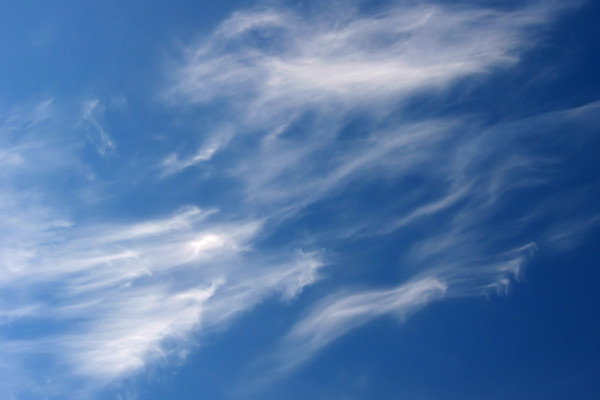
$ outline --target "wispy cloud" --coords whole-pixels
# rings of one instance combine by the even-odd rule
[[[434,5],[394,6],[376,15],[365,16],[355,10],[335,15],[305,17],[287,10],[236,13],[221,25],[207,41],[191,52],[189,61],[178,73],[173,93],[199,103],[234,94],[238,101],[252,101],[253,107],[248,112],[248,118],[258,118],[274,114],[281,109],[330,102],[352,104],[386,100],[392,96],[420,89],[442,87],[457,78],[485,72],[491,68],[516,62],[523,43],[523,30],[544,20],[544,12],[537,10],[506,12],[475,8],[453,8]],[[259,111],[259,107],[275,107],[275,112]]]
[[[190,205],[189,197],[173,193],[177,206],[159,211],[141,210],[136,217],[111,216],[90,217],[97,209],[73,195],[107,182],[73,178],[83,162],[79,142],[40,132],[56,132],[64,115],[57,115],[53,100],[12,111],[0,120],[0,324],[3,335],[0,352],[12,360],[31,354],[49,355],[56,370],[104,383],[120,380],[159,362],[184,356],[205,333],[222,329],[269,297],[290,301],[319,279],[330,248],[360,247],[364,241],[393,240],[399,248],[396,267],[412,271],[410,279],[381,287],[364,284],[352,291],[345,276],[331,276],[325,298],[317,301],[301,319],[293,323],[271,360],[277,369],[287,372],[307,361],[335,339],[381,316],[406,316],[440,299],[506,293],[511,283],[519,279],[527,260],[548,243],[567,242],[598,222],[597,216],[581,224],[595,209],[591,206],[576,209],[565,219],[556,214],[562,202],[587,197],[585,189],[564,189],[560,201],[535,189],[548,189],[562,165],[563,150],[577,144],[561,141],[560,127],[572,126],[576,136],[597,128],[597,104],[489,125],[473,115],[450,115],[433,110],[425,117],[412,113],[406,105],[417,96],[435,97],[461,80],[491,76],[498,69],[518,65],[520,55],[536,43],[528,33],[547,23],[558,8],[550,3],[544,7],[528,7],[505,11],[472,6],[394,5],[368,13],[355,6],[314,14],[281,8],[236,12],[189,52],[170,74],[172,80],[163,93],[173,115],[182,107],[204,113],[218,111],[209,130],[193,125],[187,133],[199,147],[190,150],[174,139],[145,157],[158,177],[144,181],[144,193],[179,190],[171,183],[181,171],[207,167],[240,195],[233,203],[215,187],[211,206]],[[84,101],[81,117],[96,151],[105,156],[116,148],[115,140],[106,131],[101,100]],[[31,320],[49,328],[22,341],[13,338]],[[114,168],[128,180],[131,164],[115,161]],[[528,192],[527,203],[515,207],[515,195]],[[333,255],[337,263],[352,263],[343,253]],[[78,183],[56,189],[49,186],[71,180]],[[129,201],[127,193],[114,193]],[[320,206],[329,211],[314,212]]]
[[[433,301],[444,297],[447,287],[445,283],[433,278],[425,278],[406,283],[394,288],[360,292],[347,295],[335,295],[319,304],[302,320],[296,325],[284,339],[282,345],[282,353],[278,355],[283,358],[283,365],[284,370],[310,358],[319,350],[335,339],[351,330],[360,326],[377,317],[388,314],[392,314],[404,319],[408,314]]]
[[[381,315],[413,310],[435,299],[507,293],[512,281],[518,280],[527,261],[548,238],[548,226],[540,227],[535,204],[549,201],[554,209],[559,203],[532,195],[531,208],[517,209],[512,194],[549,186],[562,162],[561,154],[539,145],[543,141],[560,143],[558,129],[577,122],[584,132],[594,128],[589,118],[593,105],[487,126],[472,115],[415,116],[404,106],[417,96],[435,96],[462,80],[490,76],[497,70],[517,66],[522,53],[533,47],[542,35],[531,35],[553,19],[561,7],[551,2],[509,10],[435,5],[392,5],[369,14],[353,8],[313,14],[278,8],[235,13],[199,44],[190,48],[181,66],[173,72],[173,83],[164,95],[174,104],[202,107],[213,102],[221,106],[228,125],[235,133],[217,150],[227,156],[228,164],[215,163],[243,184],[246,205],[252,212],[268,214],[271,222],[284,224],[309,212],[308,207],[342,199],[369,184],[420,181],[401,192],[383,191],[377,195],[392,196],[377,212],[357,209],[339,213],[346,217],[334,219],[336,227],[320,226],[311,232],[312,240],[333,243],[414,232],[413,239],[403,236],[408,249],[400,259],[414,270],[417,278],[394,287],[334,295],[291,329],[278,352],[275,370],[300,364],[338,336]],[[546,213],[544,219],[553,227],[559,220]],[[577,191],[565,190],[565,196],[578,197]],[[192,167],[197,162],[179,163],[179,167]],[[243,153],[235,144],[244,143]]]
[[[107,154],[110,151],[116,148],[116,144],[100,122],[100,117],[103,111],[103,107],[98,99],[95,99],[84,102],[82,107],[83,111],[83,120],[89,125],[90,129],[89,139],[96,148],[99,154],[103,156]]]
[[[252,126],[275,128],[289,122],[290,115],[296,115],[306,108],[320,108],[329,116],[359,106],[375,110],[388,107],[405,96],[427,90],[439,90],[461,78],[488,73],[497,68],[514,65],[523,50],[531,45],[527,31],[545,22],[557,7],[541,6],[509,11],[502,11],[477,7],[453,7],[438,5],[396,5],[381,9],[370,15],[361,13],[356,5],[348,3],[342,11],[336,8],[328,13],[301,14],[289,9],[273,9],[235,13],[198,46],[190,49],[184,64],[175,72],[173,84],[165,94],[174,101],[182,100],[201,104],[213,100],[228,99],[236,121]]]
[[[463,254],[461,260],[434,263],[417,274],[414,278],[395,287],[364,290],[341,290],[330,295],[313,306],[289,331],[281,340],[273,354],[263,358],[252,367],[261,373],[251,372],[252,382],[246,389],[253,390],[291,372],[314,357],[321,350],[336,339],[377,318],[390,316],[403,321],[411,314],[436,301],[476,296],[507,295],[513,282],[520,280],[523,269],[528,260],[536,251],[535,244],[531,243],[516,249],[477,260],[469,259]],[[445,253],[451,257],[455,255],[450,252]]]
[[[51,178],[62,173],[62,165],[77,166],[76,146],[36,146],[38,131],[27,133],[33,123],[38,123],[40,132],[46,133],[54,127],[41,121],[28,119],[23,115],[23,121],[17,126],[16,117],[12,118],[10,128],[3,131],[3,151],[18,161],[8,163],[0,182],[2,189],[0,260],[0,286],[3,292],[0,302],[0,325],[6,338],[2,341],[4,357],[19,360],[34,355],[48,355],[53,361],[49,368],[66,370],[66,376],[92,378],[99,383],[125,377],[152,363],[183,356],[194,342],[192,338],[195,332],[221,329],[233,319],[270,296],[278,296],[287,301],[293,299],[307,286],[319,279],[319,270],[324,264],[321,254],[289,250],[255,251],[254,244],[263,231],[264,222],[251,216],[225,216],[215,209],[203,210],[195,206],[185,206],[173,215],[130,222],[106,221],[83,222],[63,217],[68,214],[57,205],[44,201],[52,192],[42,184],[22,188],[15,184],[20,176],[31,173],[43,183],[45,177],[36,167],[36,159],[45,159],[47,151],[58,161],[56,167],[49,161],[44,172]],[[32,321],[43,324],[48,329],[25,340],[9,338],[19,336],[20,329]],[[16,143],[7,143],[13,130],[21,135]],[[96,184],[81,179],[83,186]],[[53,120],[65,118],[56,114]]]
[[[177,173],[191,167],[211,160],[214,155],[225,147],[231,139],[233,135],[233,130],[228,127],[224,127],[217,132],[212,133],[206,143],[191,156],[182,157],[175,153],[172,153],[165,157],[160,164],[163,177]]]
[[[441,148],[455,138],[450,128],[462,125],[460,121],[434,118],[424,121],[402,121],[391,127],[380,128],[392,109],[420,93],[435,93],[462,79],[491,73],[496,69],[516,64],[521,52],[533,45],[527,32],[547,22],[557,7],[532,7],[506,11],[475,7],[452,7],[437,5],[394,5],[370,14],[361,13],[357,7],[348,4],[343,13],[338,9],[321,14],[303,14],[280,8],[235,13],[197,46],[190,48],[183,63],[172,75],[173,83],[164,95],[175,104],[204,104],[217,101],[229,127],[227,135],[207,133],[208,143],[194,155],[185,159],[172,152],[162,163],[163,174],[170,174],[209,160],[218,152],[225,152],[236,143],[231,136],[245,135],[248,149],[232,173],[246,184],[247,197],[267,202],[286,202],[292,209],[325,196],[353,177],[375,172],[393,176],[430,159],[437,144]],[[343,141],[344,151],[340,151],[340,136],[350,119],[357,113],[368,116],[371,132],[357,139]],[[307,169],[317,170],[306,180]]]
[[[169,358],[188,348],[187,340],[195,328],[216,329],[227,323],[234,317],[251,308],[268,295],[278,293],[286,299],[296,296],[303,287],[318,279],[318,270],[323,264],[317,254],[267,256],[254,253],[250,244],[260,230],[260,222],[254,221],[213,223],[205,220],[211,213],[189,208],[171,218],[129,225],[95,226],[91,231],[84,227],[63,228],[63,233],[55,231],[52,240],[41,240],[27,243],[35,252],[9,275],[3,273],[4,287],[15,284],[22,289],[36,288],[31,295],[12,302],[20,308],[4,312],[7,317],[20,318],[49,319],[48,324],[68,324],[71,328],[38,340],[40,344],[51,343],[51,349],[61,349],[61,361],[85,376],[106,379],[126,376],[153,360]],[[35,295],[48,290],[58,293],[49,299]],[[254,265],[249,274],[243,271]]]

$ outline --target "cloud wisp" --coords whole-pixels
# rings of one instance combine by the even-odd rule
[[[406,283],[394,288],[359,292],[343,296],[334,295],[318,304],[306,317],[296,324],[283,340],[281,352],[277,356],[282,358],[277,365],[281,373],[311,358],[317,352],[331,342],[349,331],[362,325],[375,318],[388,314],[392,314],[400,318],[406,318],[410,313],[435,300],[443,298],[447,289],[446,284],[434,278],[425,278]]]
[[[97,151],[101,156],[105,156],[108,153],[116,148],[116,145],[114,141],[109,135],[99,121],[99,116],[103,111],[103,107],[98,99],[95,99],[84,102],[83,107],[83,119],[90,127],[89,139],[94,145]]]
[[[188,61],[177,72],[175,84],[168,94],[200,104],[218,98],[234,98],[247,120],[264,123],[284,112],[309,105],[334,106],[368,105],[372,101],[378,105],[415,91],[442,88],[458,78],[489,72],[498,67],[514,64],[527,41],[525,31],[546,21],[549,9],[537,8],[507,12],[475,7],[453,8],[431,4],[427,5],[396,5],[372,15],[364,15],[351,5],[343,13],[338,9],[324,15],[304,16],[289,10],[274,9],[252,12],[236,12],[227,20],[202,44],[189,52]]]

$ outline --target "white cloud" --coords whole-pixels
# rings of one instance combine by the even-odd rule
[[[221,129],[217,132],[213,133],[205,145],[196,151],[193,155],[186,157],[182,157],[174,153],[170,154],[160,162],[163,177],[177,173],[188,168],[211,160],[215,154],[226,146],[233,136],[233,131],[227,127]]]
[[[104,108],[99,99],[93,99],[83,103],[83,119],[90,127],[89,139],[100,155],[104,156],[109,152],[115,149],[116,145],[114,141],[103,126],[99,121],[104,110]]]
[[[218,131],[206,134],[209,142],[188,158],[172,153],[162,162],[163,176],[212,160],[216,153],[226,151],[237,135],[252,136],[260,145],[247,151],[234,166],[226,166],[245,184],[247,197],[270,208],[273,202],[286,205],[285,215],[328,195],[361,176],[375,173],[390,177],[397,177],[432,161],[440,150],[436,145],[445,146],[457,136],[451,128],[463,125],[462,121],[433,119],[415,122],[400,122],[393,128],[382,129],[375,126],[364,139],[345,142],[346,149],[339,151],[339,135],[347,121],[356,113],[368,114],[376,122],[386,118],[394,107],[418,93],[439,91],[461,79],[483,74],[517,63],[521,52],[531,46],[529,31],[547,22],[558,7],[550,5],[504,11],[475,7],[454,7],[438,5],[392,5],[373,14],[362,14],[355,5],[347,4],[343,13],[339,7],[324,13],[297,13],[290,9],[275,8],[235,13],[199,44],[190,48],[181,66],[172,73],[173,82],[164,95],[175,104],[205,104],[217,100],[228,128],[226,135]],[[455,187],[446,200],[458,200],[467,187]],[[302,124],[307,115],[314,116],[314,122],[303,128]],[[424,206],[416,213],[428,213]],[[296,140],[287,136],[300,135]]]
[[[19,262],[19,269],[3,272],[2,287],[16,286],[25,291],[33,290],[30,298],[21,296],[13,308],[2,311],[2,318],[40,318],[71,327],[64,332],[39,339],[39,347],[32,352],[52,353],[76,372],[100,380],[122,378],[154,362],[184,356],[192,334],[199,329],[220,329],[238,315],[252,308],[266,297],[280,293],[284,299],[292,298],[318,278],[318,270],[323,264],[318,254],[287,255],[260,255],[252,251],[251,244],[262,227],[254,221],[213,223],[205,220],[211,213],[189,208],[171,218],[130,225],[94,226],[91,231],[84,227],[70,227],[64,232],[58,246],[55,241],[28,241],[26,247],[34,250]],[[51,301],[38,298],[34,293],[49,290],[56,293]],[[9,266],[10,259],[3,264]]]
[[[459,80],[482,76],[517,64],[522,53],[537,43],[531,32],[550,22],[561,6],[551,2],[505,11],[481,8],[434,5],[392,5],[376,14],[336,10],[324,16],[276,8],[234,13],[198,46],[191,47],[180,67],[173,72],[173,81],[165,96],[174,104],[203,106],[214,102],[222,106],[223,118],[235,133],[217,151],[226,152],[238,142],[250,143],[232,163],[223,166],[244,185],[246,207],[269,215],[270,221],[285,222],[306,211],[309,206],[348,192],[350,187],[372,182],[398,182],[418,178],[421,184],[390,200],[376,215],[357,212],[338,222],[341,226],[312,233],[313,240],[333,241],[387,235],[422,226],[428,235],[412,242],[402,261],[410,264],[418,277],[393,289],[378,289],[335,297],[331,304],[321,305],[290,331],[279,351],[275,369],[295,365],[307,359],[336,337],[378,316],[423,305],[445,293],[447,297],[477,296],[507,293],[512,281],[520,279],[521,271],[539,242],[547,240],[546,230],[535,227],[535,210],[527,209],[512,217],[513,207],[505,201],[511,192],[544,186],[553,180],[552,170],[560,163],[555,154],[540,152],[536,142],[555,138],[548,120],[559,126],[571,123],[573,115],[589,129],[593,105],[485,127],[474,117],[416,118],[402,107],[417,95],[434,96]],[[349,119],[366,115],[366,131],[353,139],[342,138]],[[365,302],[364,307],[354,307],[354,301]],[[179,163],[184,168],[198,163]],[[522,237],[526,230],[535,237]]]
[[[366,290],[341,291],[332,294],[318,303],[299,321],[295,324],[281,341],[276,352],[268,358],[263,360],[261,377],[252,384],[259,385],[272,380],[292,371],[315,356],[318,352],[339,337],[376,319],[385,316],[391,316],[404,320],[412,313],[435,301],[475,296],[487,296],[491,293],[499,295],[507,295],[513,282],[520,279],[523,266],[535,250],[535,244],[531,243],[519,248],[486,259],[470,260],[464,257],[444,263],[439,263],[416,274],[414,278],[395,287]],[[444,254],[453,257],[453,253],[449,252]]]
[[[194,127],[189,134],[201,136],[199,150],[181,153],[166,148],[158,158],[162,178],[148,183],[158,190],[177,173],[194,166],[212,166],[242,193],[239,203],[217,209],[186,206],[180,209],[123,221],[115,217],[83,218],[70,214],[66,202],[92,214],[96,210],[70,194],[102,182],[56,194],[51,178],[83,164],[70,140],[44,139],[40,131],[58,131],[52,100],[26,110],[18,109],[2,120],[0,150],[0,233],[5,239],[0,246],[0,323],[36,320],[58,329],[5,352],[12,358],[33,353],[49,354],[67,371],[104,382],[118,380],[164,360],[183,356],[204,333],[222,329],[272,295],[289,302],[318,280],[326,259],[322,252],[308,251],[348,240],[345,246],[415,228],[415,238],[408,240],[399,262],[410,266],[415,276],[407,282],[350,292],[336,290],[291,328],[276,356],[276,365],[287,370],[307,360],[334,339],[380,316],[406,316],[436,299],[504,293],[520,273],[537,242],[564,241],[578,226],[577,214],[564,229],[534,229],[536,238],[518,235],[541,215],[549,215],[560,206],[550,201],[542,209],[504,218],[507,193],[544,184],[552,177],[548,170],[558,162],[552,154],[541,154],[520,139],[547,139],[546,121],[557,127],[571,120],[593,122],[598,104],[487,128],[474,117],[414,118],[401,105],[415,94],[437,94],[452,83],[516,64],[522,50],[532,45],[528,30],[546,22],[552,8],[505,11],[450,6],[396,5],[377,14],[364,15],[356,9],[320,16],[279,9],[235,13],[206,38],[173,73],[174,82],[165,95],[173,106],[203,107],[218,102],[223,123],[205,133]],[[307,239],[294,231],[284,244],[268,245],[262,239],[274,238],[282,225],[300,217],[318,202],[355,201],[343,218],[332,216],[333,224],[317,221],[307,229]],[[101,100],[85,101],[82,114],[99,154],[106,155],[117,147],[103,126]],[[369,183],[397,184],[412,180],[419,183],[397,191],[382,191],[391,197],[375,210],[364,210],[351,191]],[[352,138],[343,137],[349,119],[365,115],[365,129]],[[165,145],[180,150],[182,144],[167,141]],[[10,139],[13,132],[24,133],[18,141]],[[32,176],[32,187],[18,186]],[[124,172],[131,165],[115,163]]]
[[[149,365],[184,356],[201,332],[220,329],[270,296],[277,296],[288,302],[319,278],[319,270],[324,265],[321,253],[306,253],[275,249],[264,254],[253,249],[253,245],[264,229],[263,220],[244,215],[235,217],[220,214],[216,209],[201,209],[195,206],[183,207],[173,215],[126,222],[109,219],[85,221],[66,217],[67,211],[45,200],[53,191],[44,183],[64,173],[64,168],[78,166],[76,146],[65,146],[52,135],[54,126],[44,120],[30,119],[25,111],[13,115],[9,127],[2,131],[2,154],[18,154],[21,162],[8,164],[1,178],[0,230],[4,238],[0,245],[0,327],[9,331],[18,330],[21,323],[36,321],[48,327],[48,331],[25,340],[3,339],[0,347],[3,357],[19,360],[35,355],[46,355],[52,360],[47,368],[66,371],[62,379],[77,376],[104,383],[127,377]],[[27,174],[34,186],[22,189],[14,183]],[[19,141],[11,143],[6,140],[12,132],[19,132]],[[18,376],[19,361],[15,361],[12,376]],[[36,163],[38,159],[47,161],[41,170]],[[47,138],[43,146],[37,144],[41,137]],[[97,183],[82,180],[84,187]],[[51,123],[65,117],[54,115]],[[69,202],[78,201],[74,195]]]
[[[212,213],[190,207],[171,218],[130,225],[94,226],[90,232],[84,227],[69,227],[58,247],[52,242],[40,241],[27,244],[36,251],[8,276],[4,274],[4,286],[17,285],[23,289],[53,290],[58,293],[51,303],[32,297],[19,309],[4,312],[11,317],[40,317],[45,314],[51,319],[72,325],[75,332],[65,332],[52,340],[53,348],[62,348],[63,362],[74,365],[74,370],[87,376],[104,379],[126,376],[156,359],[167,359],[175,354],[171,347],[187,346],[187,339],[196,328],[216,329],[255,305],[266,296],[280,292],[285,299],[293,298],[307,285],[315,281],[322,263],[317,254],[291,255],[286,259],[284,253],[274,261],[253,253],[250,244],[260,230],[260,224],[254,221],[211,223],[204,219]],[[37,302],[42,303],[40,307],[32,307]]]
[[[352,7],[344,12],[309,16],[297,14],[290,10],[273,9],[265,11],[236,12],[199,46],[189,51],[187,61],[174,75],[175,83],[168,93],[171,98],[201,103],[224,97],[236,106],[237,119],[252,124],[271,125],[306,107],[324,107],[331,110],[356,106],[388,107],[384,103],[417,91],[442,88],[459,78],[488,72],[496,67],[511,65],[518,61],[519,53],[528,43],[524,34],[527,29],[546,21],[550,9],[542,7],[506,12],[474,7],[454,7],[435,5],[402,5],[398,4],[373,15],[363,15]]]
[[[335,339],[379,316],[390,314],[402,318],[433,301],[443,298],[447,288],[446,283],[434,278],[424,278],[402,284],[392,289],[383,289],[360,292],[344,295],[333,295],[319,304],[303,319],[295,325],[283,340],[281,352],[278,356],[282,359],[277,368],[280,372],[293,367],[310,358],[318,351]]]
[[[160,290],[161,287],[133,289],[119,296],[115,301],[89,308],[97,315],[85,328],[83,332],[62,338],[58,345],[63,347],[69,362],[73,363],[76,371],[82,374],[102,379],[112,379],[125,376],[147,365],[149,361],[169,357],[168,342],[183,339],[201,324],[202,308],[218,287],[218,281],[205,289],[196,289],[172,293]]]

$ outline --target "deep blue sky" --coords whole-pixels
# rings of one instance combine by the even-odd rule
[[[596,287],[600,277],[600,78],[600,4],[590,1],[566,5],[556,1],[485,2],[340,1],[194,2],[4,2],[0,8],[0,398],[16,399],[410,399],[599,399],[600,299]]]

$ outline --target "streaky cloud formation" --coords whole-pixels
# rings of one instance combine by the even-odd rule
[[[172,216],[139,222],[97,222],[81,224],[64,219],[56,219],[56,211],[26,189],[13,188],[13,181],[32,169],[41,180],[45,177],[36,170],[35,159],[46,158],[46,151],[56,158],[56,163],[46,162],[46,174],[61,173],[61,164],[76,157],[68,148],[55,147],[56,143],[36,145],[38,133],[52,128],[35,112],[22,114],[21,126],[16,126],[16,117],[3,137],[7,138],[11,130],[17,130],[25,137],[30,136],[25,143],[4,144],[3,148],[15,161],[8,162],[3,179],[2,230],[5,238],[0,245],[2,301],[0,305],[0,321],[10,332],[32,323],[44,323],[51,327],[52,333],[36,335],[25,341],[6,339],[4,355],[17,360],[29,354],[46,354],[69,375],[78,375],[106,383],[125,377],[154,362],[185,356],[195,330],[220,330],[235,317],[255,306],[269,296],[277,295],[286,301],[292,300],[307,286],[319,279],[319,269],[324,265],[319,253],[275,251],[264,254],[256,252],[251,245],[264,227],[258,219],[218,220],[219,210],[185,206]],[[37,110],[50,105],[44,102]]]
[[[81,388],[81,396],[140,375],[150,368],[180,362],[209,335],[220,332],[262,303],[277,298],[290,310],[290,323],[253,375],[264,383],[302,367],[338,338],[378,318],[393,316],[401,320],[434,302],[468,297],[510,294],[510,285],[521,280],[525,266],[538,253],[576,247],[600,221],[600,210],[586,200],[598,193],[598,181],[557,190],[555,183],[581,173],[567,168],[569,156],[577,155],[598,129],[599,102],[491,121],[471,111],[443,111],[434,106],[419,114],[410,107],[420,100],[451,96],[459,85],[477,85],[519,65],[521,56],[544,41],[544,31],[565,7],[552,1],[504,9],[476,5],[412,4],[396,2],[371,9],[356,1],[309,10],[284,5],[237,11],[192,45],[165,72],[168,78],[158,92],[160,110],[172,117],[172,130],[184,131],[185,140],[165,133],[162,144],[150,146],[150,134],[132,145],[110,125],[108,102],[96,95],[70,108],[59,98],[13,108],[0,114],[0,373],[16,378],[0,385],[1,390],[60,396],[69,385]],[[392,248],[382,267],[371,263],[372,254],[353,257],[351,250],[382,242]],[[370,278],[370,268],[404,271],[382,282]],[[151,202],[168,191],[170,204],[153,209],[131,203]],[[32,364],[42,359],[48,367],[44,378],[27,376]],[[300,304],[293,301],[317,282],[323,283]],[[191,115],[210,115],[210,123],[199,127]]]
[[[525,30],[546,21],[550,10],[537,8],[507,12],[481,8],[456,8],[433,5],[397,5],[377,15],[361,15],[358,11],[334,12],[330,15],[305,17],[286,10],[274,10],[254,12],[239,12],[223,23],[208,40],[190,53],[188,63],[177,72],[177,82],[171,92],[195,102],[206,102],[215,98],[235,96],[235,102],[243,102],[247,119],[265,121],[279,111],[314,104],[333,103],[346,106],[391,100],[395,96],[418,90],[439,88],[458,78],[488,72],[495,67],[516,63],[526,41]]]
[[[354,8],[343,13],[336,9],[329,14],[305,16],[290,10],[276,9],[235,13],[198,46],[189,50],[183,65],[173,73],[173,84],[165,93],[166,97],[177,104],[206,104],[217,100],[221,107],[229,107],[227,134],[221,129],[206,135],[206,144],[193,156],[183,160],[171,153],[161,164],[166,175],[206,161],[233,145],[231,130],[236,135],[250,136],[250,146],[232,172],[245,183],[247,196],[262,203],[286,204],[289,212],[327,196],[361,174],[365,177],[372,173],[383,174],[396,179],[408,169],[438,158],[431,155],[457,138],[451,129],[462,130],[463,122],[458,119],[431,118],[426,120],[400,122],[394,126],[381,127],[396,106],[420,93],[436,93],[461,79],[490,73],[495,69],[517,64],[520,52],[532,46],[528,32],[550,20],[558,7],[531,7],[514,11],[500,11],[476,7],[456,8],[437,5],[396,5],[373,15],[364,15]],[[343,141],[344,149],[340,150],[340,136],[349,118],[360,112],[373,121],[373,132],[357,140]],[[445,200],[459,199],[458,191]],[[312,169],[311,179],[306,179],[306,169]],[[427,213],[427,208],[423,208],[415,213]]]
[[[374,217],[353,216],[353,221],[339,220],[337,229],[312,234],[329,242],[390,235],[436,219],[437,227],[429,229],[429,236],[414,242],[404,260],[420,268],[419,276],[455,297],[508,293],[511,282],[520,278],[522,268],[540,245],[552,246],[553,241],[541,230],[532,237],[521,237],[517,232],[529,230],[538,220],[533,209],[504,222],[494,220],[512,206],[507,202],[510,192],[543,187],[554,179],[553,172],[561,164],[560,155],[539,151],[538,140],[559,142],[552,129],[579,122],[589,129],[587,113],[596,108],[595,104],[486,127],[473,116],[431,117],[420,121],[409,115],[389,123],[391,112],[402,113],[404,103],[419,95],[435,95],[461,80],[485,76],[519,63],[520,54],[535,45],[531,34],[553,19],[561,8],[552,3],[505,11],[472,7],[453,7],[437,5],[391,6],[373,16],[354,11],[310,16],[283,9],[237,12],[196,47],[190,49],[182,66],[173,75],[174,83],[165,94],[173,104],[192,104],[201,107],[214,101],[229,107],[228,127],[235,123],[238,138],[228,135],[218,151],[236,153],[236,139],[251,146],[233,165],[224,166],[245,185],[246,198],[254,208],[270,210],[270,218],[283,223],[305,212],[306,208],[348,192],[351,186],[382,180],[398,182],[418,176],[424,183],[400,197]],[[338,306],[323,306],[290,330],[273,371],[305,361],[333,339],[383,313],[379,304],[338,320],[331,316]],[[348,140],[342,136],[353,114],[365,116],[368,132]],[[412,309],[445,296],[404,296],[400,308]],[[409,289],[414,283],[405,283],[396,288],[364,292],[383,297]],[[338,297],[340,307],[355,297],[361,299],[368,294]],[[191,167],[208,158],[193,158],[180,166]],[[207,134],[208,143],[214,143],[218,135]],[[331,321],[332,329],[314,321]],[[575,235],[574,229],[563,233],[568,237]],[[549,129],[549,120],[557,124]]]
[[[249,243],[260,230],[260,223],[253,221],[213,223],[204,220],[211,214],[193,207],[182,211],[171,218],[129,225],[96,226],[90,231],[76,227],[63,227],[63,241],[59,246],[48,240],[30,241],[23,246],[35,250],[19,269],[4,274],[4,286],[15,285],[21,288],[35,288],[36,293],[55,292],[49,299],[21,299],[25,304],[19,308],[3,311],[5,318],[46,319],[48,314],[60,325],[66,324],[71,328],[50,338],[39,338],[40,344],[51,343],[51,348],[62,348],[63,362],[74,367],[75,372],[98,379],[109,379],[125,376],[154,360],[168,357],[185,349],[188,335],[197,327],[217,329],[234,317],[257,304],[270,293],[279,293],[286,299],[292,299],[306,286],[318,278],[318,270],[322,264],[317,254],[308,254],[273,257],[254,255]],[[250,274],[243,272],[255,263]]]
[[[404,318],[410,313],[434,300],[444,297],[447,287],[444,283],[434,278],[424,278],[411,282],[405,283],[395,288],[361,292],[343,296],[335,296],[322,302],[306,317],[295,326],[284,340],[283,351],[284,362],[290,362],[294,364],[283,366],[288,368],[311,357],[316,352],[336,338],[376,317],[388,314],[392,314]]]

